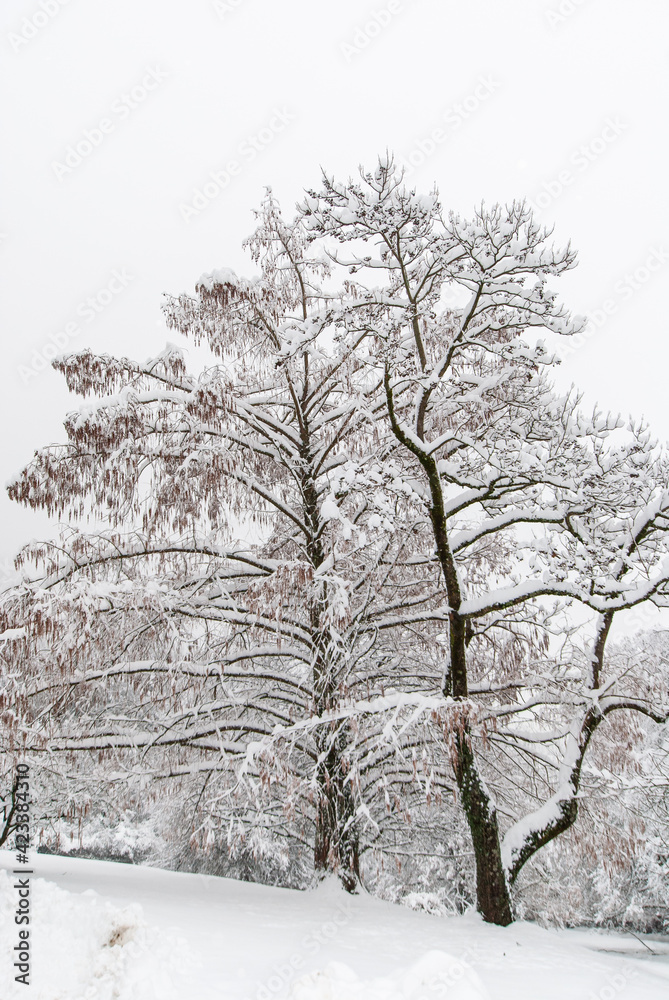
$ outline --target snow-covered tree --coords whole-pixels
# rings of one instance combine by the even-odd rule
[[[91,513],[109,523],[100,533],[68,531],[60,543],[34,547],[21,557],[39,570],[6,598],[2,625],[23,667],[23,738],[30,732],[34,750],[105,753],[119,771],[131,774],[150,761],[155,778],[187,778],[203,843],[227,830],[252,827],[282,837],[299,836],[313,845],[315,869],[338,872],[349,889],[359,878],[360,827],[367,824],[377,840],[383,817],[371,818],[370,799],[395,802],[421,785],[406,739],[399,733],[390,750],[378,732],[341,710],[342,704],[382,694],[401,662],[399,629],[430,620],[430,607],[442,605],[434,562],[417,556],[411,502],[384,491],[380,469],[387,449],[374,418],[375,378],[357,356],[367,332],[339,335],[336,320],[348,301],[319,287],[329,268],[319,255],[311,256],[303,225],[286,225],[269,195],[249,245],[261,275],[248,281],[225,269],[201,277],[195,295],[167,299],[166,314],[170,327],[208,346],[219,361],[196,378],[186,372],[180,352],[172,347],[144,364],[83,352],[55,361],[72,391],[99,397],[66,418],[68,444],[42,449],[10,488],[12,498],[77,521]],[[447,767],[422,763],[435,792]],[[436,683],[426,669],[408,684],[410,690]]]
[[[516,883],[519,911],[533,919],[562,924],[599,924],[659,932],[669,925],[669,783],[667,730],[638,713],[611,712],[593,736],[581,773],[578,824],[531,859]],[[609,668],[621,673],[643,662],[646,669],[661,675],[667,658],[667,636],[664,630],[638,634],[608,644]]]
[[[224,269],[202,277],[193,296],[167,300],[168,325],[208,346],[220,361],[194,378],[174,347],[144,364],[83,352],[55,361],[73,391],[99,397],[67,418],[68,445],[42,449],[9,490],[14,499],[77,519],[92,513],[110,522],[98,535],[81,532],[24,554],[42,573],[11,592],[1,624],[17,653],[6,668],[22,699],[15,730],[43,751],[107,753],[121,767],[186,782],[199,834],[207,841],[227,823],[310,842],[318,870],[336,870],[350,889],[358,882],[360,849],[382,849],[411,818],[428,838],[448,830],[446,793],[457,790],[474,845],[477,903],[487,921],[511,921],[511,888],[524,864],[577,820],[587,748],[605,720],[634,712],[657,723],[667,720],[666,676],[656,663],[622,666],[605,655],[614,615],[645,601],[667,602],[667,458],[643,426],[580,411],[576,393],[557,394],[547,377],[554,360],[540,335],[573,335],[579,328],[546,285],[576,263],[572,249],[556,249],[524,204],[478,210],[471,222],[443,213],[436,192],[417,196],[387,158],[358,182],[325,179],[288,226],[269,196],[250,246],[261,275],[247,281]],[[430,809],[443,803],[442,822],[433,824]],[[45,680],[25,682],[38,662]]]
[[[314,242],[324,243],[335,266],[356,276],[346,281],[351,304],[339,321],[350,337],[355,329],[373,330],[374,349],[367,364],[384,386],[384,418],[399,445],[387,483],[412,492],[423,504],[446,592],[450,659],[442,693],[459,714],[459,727],[449,733],[454,773],[471,832],[476,857],[478,906],[487,920],[505,924],[512,919],[509,888],[528,858],[575,822],[584,756],[594,732],[613,711],[636,711],[660,723],[667,719],[666,678],[640,664],[622,672],[606,665],[605,647],[615,613],[645,601],[665,602],[669,567],[666,530],[669,523],[668,463],[643,427],[600,415],[582,416],[575,394],[556,395],[545,374],[554,360],[537,334],[574,335],[583,323],[570,317],[546,284],[576,263],[572,249],[556,250],[525,204],[478,209],[471,221],[443,213],[436,191],[426,197],[406,188],[401,172],[385,157],[374,172],[344,184],[324,175],[322,190],[309,192],[301,211]],[[560,616],[576,606],[595,614],[593,639],[573,642],[556,657],[553,643],[539,644],[559,631]],[[503,791],[511,755],[514,777],[529,769],[523,797],[507,807],[503,836],[495,781]],[[499,549],[515,548],[513,559],[472,576],[463,564],[490,542]],[[516,815],[527,801],[537,803],[528,813]]]

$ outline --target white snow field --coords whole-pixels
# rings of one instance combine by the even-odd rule
[[[0,1000],[224,1000],[440,1000],[665,1000],[669,995],[669,941],[593,931],[556,931],[521,922],[505,929],[486,925],[475,914],[444,919],[386,903],[364,894],[349,897],[333,882],[306,893],[219,878],[169,872],[153,868],[35,854],[31,855],[31,982],[29,988],[14,981],[13,948],[19,941],[13,914],[17,904],[13,853],[0,851]]]

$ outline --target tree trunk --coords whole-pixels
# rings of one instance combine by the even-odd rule
[[[317,793],[316,830],[314,850],[314,863],[317,874],[336,873],[347,892],[354,892],[360,883],[359,858],[359,843],[356,819],[355,795],[349,777],[349,769],[346,754],[346,734],[339,724],[334,723],[324,728],[317,742],[320,759],[317,769]]]
[[[317,875],[336,874],[347,891],[354,892],[360,883],[358,838],[355,796],[350,779],[347,752],[349,741],[347,728],[340,722],[330,722],[319,726],[314,734],[318,758],[316,773],[317,798],[314,849],[314,865]],[[340,695],[333,678],[335,672],[331,661],[329,631],[322,626],[328,610],[328,586],[324,582],[322,592],[312,603],[310,610],[310,626],[314,652],[313,677],[315,714],[320,717],[337,708]],[[305,470],[302,480],[302,488],[305,519],[312,530],[307,547],[312,566],[316,571],[323,564],[322,529],[319,512],[319,499],[312,467],[307,419],[303,413],[301,420],[303,431],[302,457]]]
[[[509,890],[502,862],[500,839],[496,809],[477,768],[468,733],[466,729],[456,739],[456,779],[472,838],[476,867],[477,908],[487,922],[505,926],[513,921]]]

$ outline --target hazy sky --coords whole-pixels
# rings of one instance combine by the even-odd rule
[[[317,185],[320,167],[346,177],[388,147],[411,168],[410,180],[421,189],[438,183],[444,205],[468,213],[475,203],[529,197],[562,243],[571,238],[581,263],[558,287],[568,305],[595,318],[581,345],[570,345],[559,378],[577,383],[605,407],[646,416],[660,437],[669,438],[669,411],[665,383],[669,350],[664,292],[669,276],[669,209],[666,190],[669,9],[661,0],[469,0],[379,0],[375,3],[311,0],[67,0],[3,0],[1,19],[4,147],[0,231],[4,352],[2,482],[16,472],[38,446],[62,438],[61,418],[74,404],[44,354],[85,347],[144,358],[161,349],[168,337],[160,317],[161,292],[191,290],[202,271],[226,265],[243,272],[252,269],[240,248],[265,185],[271,184],[287,213],[305,185]],[[23,542],[51,531],[47,519],[10,503],[2,492],[0,559],[8,560]]]

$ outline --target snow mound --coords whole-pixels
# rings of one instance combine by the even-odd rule
[[[30,950],[32,956],[29,991],[31,1000],[169,1000],[179,997],[178,974],[190,968],[191,960],[184,941],[146,925],[140,905],[133,904],[122,909],[104,901],[92,889],[80,894],[74,894],[40,878],[32,878],[30,883],[31,897]],[[13,876],[0,870],[0,940],[5,946],[19,944],[18,928],[13,921],[18,897]],[[15,982],[17,971],[4,956],[0,962],[0,998],[11,1000],[28,995],[23,984]]]
[[[303,977],[294,983],[290,996],[292,1000],[437,1000],[443,996],[451,1000],[489,1000],[489,995],[477,975],[466,962],[441,951],[429,952],[410,967],[398,970],[390,977],[384,977],[366,981],[360,979],[355,972],[346,965],[338,962],[331,962],[322,970]]]

